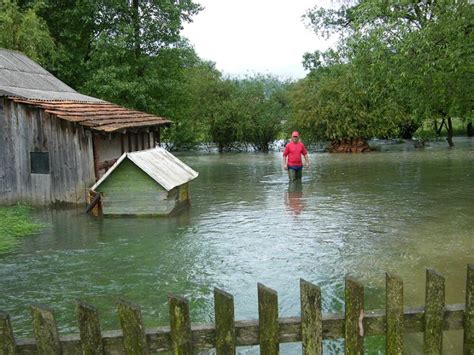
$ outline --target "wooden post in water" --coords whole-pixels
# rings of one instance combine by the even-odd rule
[[[363,343],[364,329],[363,330],[364,307],[364,289],[362,285],[351,277],[346,276],[345,283],[345,353],[351,355],[364,355]]]
[[[427,269],[426,274],[426,285],[424,327],[424,354],[442,354],[443,323],[445,300],[445,281],[443,277],[433,270]]]
[[[53,312],[52,310],[42,305],[33,305],[31,308],[33,329],[34,335],[36,341],[37,349],[39,355],[57,355],[61,354],[61,347],[56,323]]]
[[[170,294],[168,298],[169,302],[170,312],[171,343],[172,353],[175,355],[192,355],[193,351],[191,325],[188,301],[184,298]]]
[[[466,293],[465,315],[464,320],[464,355],[474,355],[474,264],[470,264],[467,268]]]
[[[278,311],[278,297],[277,292],[261,284],[259,282],[257,286],[258,290],[258,302],[259,324],[259,334],[260,354],[273,355],[279,354],[279,334]]]
[[[104,349],[101,335],[99,318],[97,309],[93,306],[77,300],[76,307],[76,313],[78,321],[81,341],[81,347],[83,355],[99,355],[104,354]]]
[[[397,276],[387,273],[386,276],[386,355],[401,355],[403,352],[404,318],[403,283],[401,279]]]
[[[12,355],[16,354],[16,348],[15,341],[11,324],[9,315],[6,313],[0,311],[0,354],[8,355]]]
[[[235,354],[235,328],[234,305],[234,301],[233,296],[219,289],[215,288],[214,291],[215,318],[216,340],[216,355],[230,355]]]
[[[300,278],[300,292],[301,314],[301,323],[302,343],[303,355],[322,355],[322,322],[321,299],[321,291],[319,287]]]
[[[145,355],[149,353],[144,326],[141,314],[140,307],[137,305],[124,300],[119,300],[117,303],[117,310],[123,334],[123,346],[127,355],[143,354]]]

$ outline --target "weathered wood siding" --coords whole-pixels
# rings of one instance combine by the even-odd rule
[[[178,187],[168,192],[155,181],[128,159],[126,158],[96,190],[102,194],[102,210],[105,215],[168,215],[178,205]]]
[[[95,181],[91,132],[81,127],[47,114],[42,110],[29,107],[25,105],[14,103],[6,98],[0,98],[0,204],[9,204],[22,201],[37,205],[47,205],[57,203],[71,203],[76,204],[85,203],[88,189]],[[50,174],[31,174],[30,152],[49,152]]]
[[[120,133],[110,134],[105,136],[103,135],[95,134],[93,139],[95,146],[96,161],[98,165],[97,178],[102,177],[115,161],[125,152],[132,152],[152,148],[155,146],[153,132],[145,132],[137,133],[127,132],[124,134]]]

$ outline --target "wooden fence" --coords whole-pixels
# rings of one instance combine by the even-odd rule
[[[403,284],[401,279],[394,275],[386,274],[386,310],[364,311],[364,287],[350,276],[345,279],[345,314],[321,314],[321,292],[319,287],[304,280],[300,282],[301,317],[278,318],[278,293],[258,283],[258,320],[234,321],[234,296],[215,288],[215,324],[191,325],[188,300],[177,296],[169,295],[170,326],[144,330],[140,309],[137,305],[122,300],[116,304],[122,330],[101,332],[97,310],[93,306],[80,302],[76,303],[80,335],[59,336],[52,310],[40,305],[32,306],[32,320],[35,339],[15,340],[8,314],[0,313],[0,354],[145,354],[170,351],[174,354],[191,354],[198,349],[215,348],[218,354],[235,354],[236,346],[260,345],[261,354],[279,354],[279,343],[302,342],[303,354],[322,354],[322,340],[345,338],[345,354],[364,354],[363,337],[386,335],[386,354],[403,354],[403,333],[424,332],[424,354],[442,354],[443,330],[464,330],[463,350],[465,355],[474,355],[474,264],[468,266],[466,289],[466,304],[445,306],[445,291],[444,278],[433,270],[426,270],[426,286],[425,307],[413,309],[403,308]]]

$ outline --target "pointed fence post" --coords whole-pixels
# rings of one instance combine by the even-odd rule
[[[403,354],[404,317],[403,285],[402,280],[397,276],[387,273],[386,278],[386,355],[399,355]]]
[[[81,341],[82,354],[87,355],[99,355],[104,354],[104,349],[102,341],[99,318],[97,309],[93,306],[81,301],[77,301],[76,306],[76,313],[78,321]]]
[[[42,305],[32,305],[31,309],[34,335],[36,342],[38,354],[43,355],[57,355],[61,354],[61,347],[56,322],[54,316],[53,311],[47,307]]]
[[[301,325],[302,341],[303,355],[322,355],[322,322],[321,299],[321,291],[319,287],[300,278],[300,292],[301,314]]]
[[[474,264],[470,264],[467,268],[466,293],[465,315],[464,322],[464,355],[474,355]]]
[[[445,300],[445,281],[443,277],[434,270],[427,269],[426,274],[426,293],[424,323],[424,354],[442,354],[443,324]]]
[[[235,354],[235,327],[234,304],[234,300],[232,295],[216,288],[214,290],[215,320],[216,338],[216,354],[219,355]]]
[[[6,313],[0,311],[0,354],[11,355],[16,354],[16,348],[15,341],[11,324],[9,315]]]
[[[192,355],[193,351],[192,340],[191,325],[188,301],[184,298],[170,294],[168,297],[169,302],[171,335],[171,343],[172,353],[175,355]]]
[[[259,324],[259,332],[260,354],[271,355],[279,354],[279,334],[278,311],[278,297],[277,292],[267,287],[262,284],[258,283],[258,302]]]
[[[345,284],[345,353],[352,355],[364,355],[363,342],[364,331],[363,327],[364,307],[364,288],[358,281],[346,275]]]
[[[139,305],[123,300],[119,300],[117,303],[117,310],[123,334],[123,346],[127,355],[143,354],[145,355],[149,353],[144,326]]]

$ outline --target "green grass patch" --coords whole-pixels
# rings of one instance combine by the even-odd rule
[[[31,210],[30,206],[23,204],[19,204],[12,206],[0,206],[0,253],[8,251],[15,247],[19,242],[19,238],[24,236],[31,235],[38,232],[43,228],[42,224],[32,219],[30,214]]]

